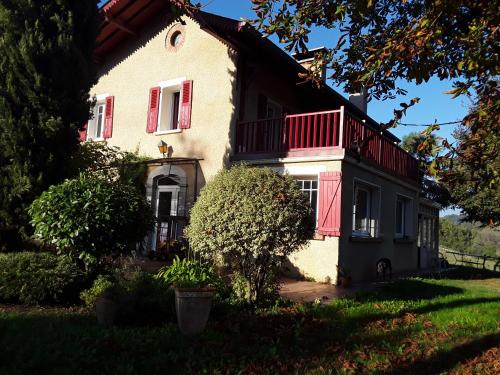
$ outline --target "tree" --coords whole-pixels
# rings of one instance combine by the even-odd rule
[[[105,255],[117,255],[130,252],[136,249],[136,244],[142,241],[153,224],[153,217],[148,203],[145,197],[129,184],[108,181],[100,177],[92,176],[86,176],[82,174],[77,178],[65,181],[61,184],[52,186],[33,201],[29,209],[32,224],[35,231],[35,236],[45,244],[51,246],[55,246],[58,252],[82,259],[87,266],[91,266]]]
[[[435,179],[436,159],[441,149],[438,144],[438,140],[436,136],[432,134],[429,136],[417,132],[413,132],[403,137],[401,147],[412,155],[418,160],[419,172],[419,177],[423,196],[440,204],[443,208],[451,205],[452,199],[448,190],[445,185]]]
[[[0,130],[2,134],[0,138],[0,243],[0,248],[19,239],[21,233],[30,233],[26,209],[33,199],[52,184],[62,181],[68,174],[68,160],[78,145],[78,131],[89,117],[90,109],[89,90],[95,82],[95,70],[93,62],[93,53],[100,20],[96,1],[46,0],[5,0],[0,3]]]
[[[311,208],[305,196],[300,190],[292,177],[279,175],[268,168],[252,168],[245,166],[236,166],[228,170],[221,171],[203,189],[198,200],[191,211],[190,223],[187,229],[187,236],[194,251],[217,267],[224,267],[233,277],[233,281],[244,279],[247,302],[253,305],[264,304],[267,293],[276,291],[279,284],[277,278],[282,265],[287,256],[307,243],[312,236],[314,228]]]
[[[145,186],[147,175],[147,166],[144,162],[150,158],[141,156],[136,153],[120,150],[117,146],[110,146],[106,143],[96,142],[85,142],[80,144],[77,151],[73,155],[69,162],[70,175],[77,176],[82,173],[89,176],[93,176],[102,178],[110,182],[120,182],[135,187],[140,193],[145,194]]]
[[[500,96],[498,86],[500,47],[498,43],[500,31],[500,9],[498,2],[487,0],[446,0],[432,1],[410,0],[332,0],[252,0],[257,17],[255,24],[268,35],[276,34],[289,51],[306,49],[310,32],[315,25],[329,29],[337,42],[328,54],[318,56],[306,78],[320,84],[317,65],[331,67],[332,78],[336,83],[343,84],[350,93],[366,89],[370,97],[378,99],[394,98],[396,94],[407,94],[397,87],[397,80],[402,79],[420,84],[428,81],[432,77],[454,80],[453,88],[448,92],[455,97],[463,95],[471,98],[473,104],[468,115],[463,119],[464,135],[455,146],[443,140],[443,146],[449,150],[437,165],[436,177],[452,191],[463,185],[464,179],[472,188],[464,191],[481,196],[480,202],[498,197],[500,182],[499,166],[500,162],[499,132]],[[483,210],[463,199],[467,194],[454,195],[455,203],[462,208],[468,220],[479,220],[484,223],[498,224],[498,211],[490,208]],[[395,125],[409,106],[419,101],[415,98],[410,104],[401,103],[402,109],[395,110],[395,118],[387,126]],[[440,126],[434,125],[429,127],[428,134]]]

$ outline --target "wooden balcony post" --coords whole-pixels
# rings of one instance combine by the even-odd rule
[[[342,148],[343,148],[343,136],[345,123],[344,120],[344,106],[341,106],[340,109],[340,116],[339,127],[340,125],[339,134],[339,147]]]

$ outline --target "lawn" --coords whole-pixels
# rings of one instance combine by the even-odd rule
[[[456,373],[478,373],[491,374],[500,372],[500,278],[491,277],[478,280],[450,279],[408,279],[398,281],[374,292],[357,295],[353,298],[334,300],[330,305],[302,304],[279,307],[252,315],[219,308],[214,313],[206,333],[195,339],[185,339],[180,336],[174,323],[159,327],[126,327],[107,329],[99,327],[91,314],[78,308],[34,308],[0,305],[0,374],[50,374],[102,373],[125,374],[185,373],[246,374],[306,373],[311,374],[348,373],[410,373],[421,374]]]

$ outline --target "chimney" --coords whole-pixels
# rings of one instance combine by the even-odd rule
[[[364,89],[359,93],[354,93],[349,95],[349,101],[365,113],[367,113],[367,97],[366,90]]]
[[[320,47],[311,49],[306,52],[302,53],[296,53],[292,55],[300,65],[302,65],[305,69],[309,70],[311,66],[314,61],[315,55],[319,53],[321,54],[325,54],[329,51],[324,47]],[[326,83],[326,65],[324,65],[321,70],[320,75],[322,81]]]

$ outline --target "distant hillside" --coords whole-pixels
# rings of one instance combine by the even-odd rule
[[[490,228],[492,227],[482,227],[478,224],[465,222],[461,222],[461,217],[458,215],[448,215],[440,218],[440,242],[442,246],[449,247],[455,250],[469,253],[495,255],[500,256],[500,227]]]

